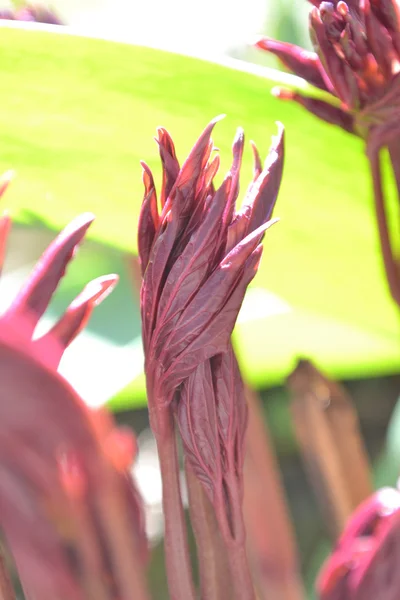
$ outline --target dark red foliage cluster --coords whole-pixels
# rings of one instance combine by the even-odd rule
[[[282,97],[293,99],[324,120],[342,127],[346,130],[367,137],[373,128],[375,136],[379,134],[380,139],[388,141],[389,127],[398,126],[400,104],[399,100],[400,38],[400,9],[396,0],[356,0],[327,2],[312,0],[313,8],[310,14],[310,35],[316,52],[309,52],[299,47],[267,38],[261,38],[256,44],[259,48],[274,54],[291,70],[314,86],[332,95],[332,102],[318,100],[287,90],[282,91]],[[398,135],[398,127],[390,134],[394,137]],[[334,102],[335,98],[341,102],[340,107]]]
[[[232,330],[248,284],[256,273],[262,250],[260,243],[266,229],[273,223],[270,219],[280,185],[283,161],[283,132],[281,128],[263,169],[257,150],[253,144],[255,161],[253,181],[250,185],[241,208],[235,206],[239,191],[239,176],[244,144],[244,133],[239,130],[233,144],[233,164],[217,190],[213,181],[219,167],[219,156],[213,154],[213,144],[210,137],[215,120],[203,132],[182,167],[178,164],[172,139],[164,129],[159,130],[158,141],[163,168],[163,179],[159,210],[152,174],[147,166],[143,165],[146,191],[139,224],[139,248],[143,279],[141,301],[150,413],[154,430],[162,435],[162,410],[172,403],[188,457],[212,500],[218,495],[221,504],[223,495],[223,482],[241,471],[243,441],[246,424],[246,409],[240,375],[230,341]]]
[[[321,119],[362,137],[365,141],[373,185],[377,222],[384,265],[389,289],[395,302],[400,306],[400,267],[397,255],[397,240],[392,239],[381,164],[381,149],[388,148],[396,182],[398,198],[400,204],[400,147],[398,142],[400,134],[400,6],[397,0],[335,0],[331,2],[310,0],[313,5],[310,15],[310,35],[316,52],[308,52],[294,45],[263,38],[256,43],[258,47],[277,56],[288,68],[314,86],[326,92],[326,99],[316,98],[288,89],[277,89],[276,94],[283,99],[296,101]]]
[[[147,545],[141,501],[128,471],[135,453],[135,442],[131,434],[116,428],[107,412],[90,410],[72,388],[56,371],[65,349],[86,324],[95,306],[112,290],[118,278],[113,274],[90,282],[51,329],[39,338],[34,337],[35,329],[68,265],[93,219],[93,215],[85,214],[72,221],[48,248],[10,307],[0,318],[0,526],[15,560],[22,583],[28,596],[45,600],[96,597],[108,598],[106,591],[111,589],[113,598],[127,598],[126,590],[115,563],[115,549],[111,528],[119,537],[124,530],[127,545],[123,552],[136,555],[141,566],[147,559]],[[0,267],[3,262],[11,222],[7,214],[0,218]],[[10,179],[6,175],[1,182],[0,193],[4,192]]]

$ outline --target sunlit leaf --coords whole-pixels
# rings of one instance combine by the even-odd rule
[[[258,385],[281,382],[298,356],[308,356],[330,375],[349,377],[397,372],[400,366],[398,318],[387,292],[380,257],[367,169],[360,140],[315,120],[299,107],[278,100],[269,94],[275,84],[262,77],[196,59],[150,49],[75,36],[1,28],[0,40],[2,109],[0,113],[0,170],[15,168],[18,177],[7,195],[7,205],[17,219],[27,222],[38,218],[57,230],[80,211],[93,211],[98,217],[89,235],[124,252],[136,250],[136,223],[143,192],[139,160],[143,159],[159,174],[157,147],[152,137],[160,124],[172,133],[180,159],[184,158],[208,120],[224,111],[228,117],[218,125],[213,136],[222,156],[222,174],[231,160],[231,144],[237,125],[244,126],[247,141],[254,139],[265,156],[278,119],[286,125],[287,147],[283,186],[275,213],[282,221],[266,237],[263,263],[254,285],[269,292],[285,310],[273,308],[261,292],[236,329],[235,344],[247,379]],[[244,190],[251,176],[251,152],[248,144],[241,183]],[[143,398],[143,379],[141,375],[124,399]],[[121,309],[115,319],[123,323],[125,312]]]

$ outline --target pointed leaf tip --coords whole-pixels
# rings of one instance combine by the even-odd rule
[[[54,292],[65,273],[67,266],[73,258],[78,247],[95,217],[92,213],[83,213],[71,221],[47,248],[26,282],[15,299],[8,313],[13,316],[27,312],[31,313],[31,323],[32,331],[47,307]]]
[[[276,134],[272,136],[271,140],[271,144],[268,155],[266,161],[266,165],[269,165],[274,157],[275,152],[277,154],[276,158],[283,160],[284,144],[284,139],[285,129],[282,123],[278,121],[276,121],[277,128],[278,130]]]
[[[152,173],[150,168],[145,161],[141,160],[140,163],[141,166],[143,170],[142,174],[143,180],[145,179],[146,175],[146,174],[150,177],[152,178]]]
[[[279,121],[276,121],[275,123],[277,127],[277,132],[276,134],[271,136],[271,142],[270,151],[274,149],[274,150],[278,150],[276,149],[283,144],[283,142],[285,131],[284,125]]]
[[[274,86],[271,90],[271,95],[281,100],[293,100],[295,97],[295,92],[292,90],[288,88],[278,86]]]
[[[249,45],[259,48],[263,49],[264,45],[268,40],[269,39],[260,34],[258,34],[251,37],[253,38],[249,40]]]
[[[13,170],[9,170],[7,171],[1,175],[0,180],[0,196],[2,196],[8,187],[15,175],[15,171]]]
[[[217,123],[222,120],[226,117],[226,114],[221,114],[215,117],[215,118],[211,120],[210,125],[214,125],[213,126]]]
[[[143,170],[147,172],[151,172],[151,168],[149,166],[144,160],[140,160],[140,164]]]
[[[47,255],[51,255],[55,252],[56,248],[69,244],[68,240],[74,239],[74,245],[76,248],[82,240],[90,226],[95,219],[95,214],[88,212],[87,213],[83,213],[77,216],[71,221],[67,225],[59,234],[52,244],[49,247],[43,256]]]
[[[71,304],[71,308],[75,308],[77,305],[81,305],[90,301],[95,306],[97,306],[113,291],[119,280],[119,276],[116,274],[111,274],[99,277],[89,282],[81,293]]]
[[[260,243],[266,231],[280,220],[275,218],[267,221],[268,222],[263,223],[256,229],[252,231],[244,238],[237,243],[223,259],[220,264],[222,269],[230,268],[233,263],[238,261],[242,263],[247,259]]]
[[[118,275],[112,274],[99,277],[87,284],[80,294],[74,299],[62,316],[49,331],[35,342],[36,350],[40,353],[42,348],[52,347],[52,351],[51,355],[47,360],[50,367],[57,369],[63,354],[65,350],[83,329],[87,324],[95,307],[99,305],[113,290],[119,279]],[[56,339],[58,344],[53,344]]]
[[[244,131],[243,127],[239,126],[236,131],[235,138],[235,139],[244,137],[245,132]]]
[[[234,149],[239,146],[239,147],[243,147],[245,138],[245,133],[243,128],[242,127],[238,127],[233,141],[233,149]]]
[[[63,232],[69,232],[73,229],[74,230],[85,229],[86,231],[96,218],[94,214],[90,212],[86,212],[81,214],[76,217],[64,228]]]
[[[1,177],[0,176],[0,181],[6,181],[10,182],[15,176],[16,174],[15,170],[11,169],[3,173]]]

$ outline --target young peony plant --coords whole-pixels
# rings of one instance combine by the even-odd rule
[[[347,131],[360,136],[365,140],[374,190],[376,214],[382,253],[388,285],[393,298],[400,308],[400,266],[396,253],[396,241],[391,239],[382,180],[382,173],[380,153],[383,148],[388,148],[397,186],[398,197],[400,202],[400,6],[397,0],[356,0],[327,2],[318,0],[309,0],[314,5],[310,14],[310,35],[316,52],[309,52],[296,46],[266,38],[259,39],[256,46],[275,55],[293,72],[327,93],[326,100],[312,98],[288,89],[275,89],[275,93],[281,98],[295,101],[323,120],[341,127]]]
[[[183,165],[179,165],[172,139],[165,129],[158,129],[158,141],[163,170],[161,193],[158,202],[152,172],[143,163],[145,192],[140,218],[138,243],[142,275],[141,304],[145,364],[150,420],[157,442],[162,473],[167,570],[171,599],[193,599],[195,595],[191,578],[179,484],[179,475],[175,439],[175,421],[179,430],[187,463],[200,482],[212,505],[226,546],[236,599],[255,598],[247,563],[242,512],[243,484],[243,445],[247,420],[247,412],[242,381],[230,338],[247,286],[256,274],[262,253],[261,242],[265,232],[273,223],[271,219],[281,180],[283,164],[283,129],[281,124],[263,168],[254,143],[254,175],[241,207],[236,207],[239,190],[239,177],[244,145],[244,132],[239,128],[233,144],[233,163],[218,189],[213,182],[219,166],[219,155],[214,155],[211,134],[218,118],[205,128]]]
[[[27,598],[70,600],[128,600],[134,596],[143,600],[148,599],[143,572],[148,557],[141,500],[129,473],[129,467],[135,453],[135,441],[130,433],[116,428],[110,416],[104,411],[89,410],[69,384],[56,371],[64,351],[88,320],[93,309],[112,289],[118,279],[115,275],[99,278],[88,285],[49,332],[38,339],[33,339],[33,333],[73,255],[93,219],[93,215],[85,214],[74,220],[47,249],[26,283],[10,307],[0,318],[0,527],[13,556]],[[0,217],[0,262],[2,266],[11,222],[7,214]],[[0,195],[4,192],[10,179],[6,175],[0,185]]]

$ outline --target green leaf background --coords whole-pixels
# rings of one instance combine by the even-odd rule
[[[159,161],[154,136],[157,125],[166,127],[174,138],[179,157],[182,161],[209,119],[223,112],[228,116],[215,129],[214,141],[222,156],[222,175],[229,166],[232,141],[237,125],[245,128],[247,140],[253,139],[265,156],[279,119],[286,127],[286,156],[283,183],[275,214],[281,219],[266,235],[264,256],[261,267],[235,333],[235,342],[246,379],[258,386],[281,383],[299,356],[309,356],[330,374],[340,378],[399,372],[399,323],[383,275],[367,168],[361,141],[313,118],[296,105],[279,101],[269,93],[275,83],[263,77],[197,59],[132,45],[44,32],[1,28],[0,43],[2,108],[0,112],[0,170],[15,169],[18,175],[3,202],[17,221],[33,226],[39,223],[57,231],[79,212],[92,211],[98,216],[89,236],[101,245],[82,263],[78,256],[75,271],[90,278],[101,273],[101,252],[108,269],[124,272],[126,255],[136,251],[136,225],[142,197],[140,160],[146,160],[159,180]],[[104,337],[109,339],[110,319],[121,329],[133,313],[122,291],[130,286],[126,276],[111,315],[108,308]],[[144,390],[142,374],[116,400],[117,405],[143,401]],[[241,179],[244,190],[251,176],[251,153],[248,145]],[[113,367],[113,356],[110,350],[110,374]]]

